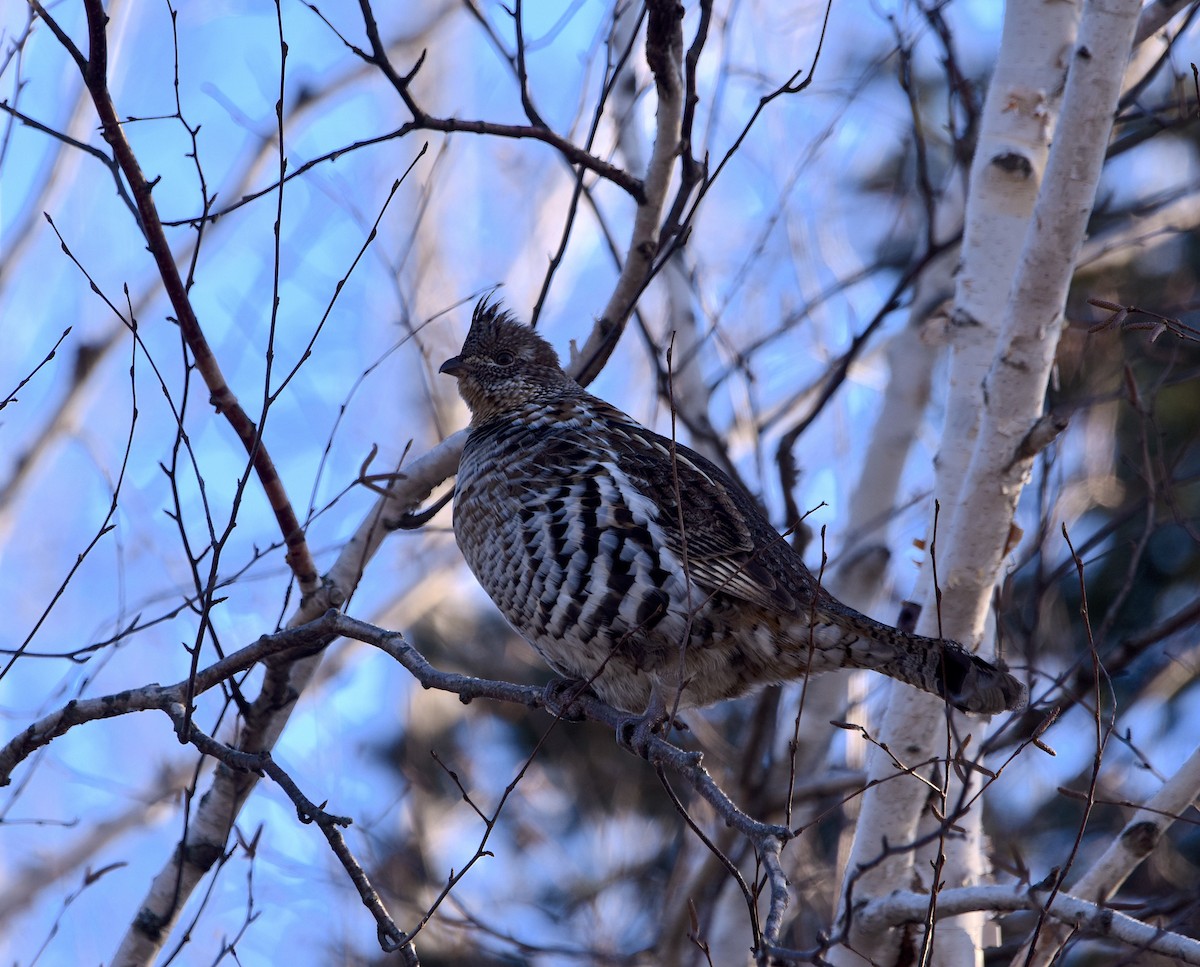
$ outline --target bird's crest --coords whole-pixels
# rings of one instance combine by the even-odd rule
[[[460,394],[471,410],[474,425],[508,412],[514,411],[535,400],[543,401],[566,394],[573,395],[580,391],[578,385],[563,371],[555,350],[530,327],[520,322],[499,304],[484,297],[475,307],[470,328],[459,354],[443,363],[439,371],[458,378]]]

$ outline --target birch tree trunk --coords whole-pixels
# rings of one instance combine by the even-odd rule
[[[919,632],[955,638],[977,647],[984,639],[991,594],[1007,552],[1016,504],[1037,447],[1045,391],[1059,336],[1066,296],[1096,190],[1138,11],[1137,2],[1088,3],[1073,47],[1074,5],[1013,2],[1007,6],[1001,54],[989,92],[970,184],[962,270],[956,300],[949,403],[938,467],[936,494],[951,513],[931,548],[945,594],[938,600],[929,568]],[[854,911],[863,901],[918,884],[931,897],[927,924],[935,923],[936,892],[945,886],[973,884],[984,875],[978,813],[946,817],[966,791],[947,779],[946,770],[874,785],[867,793],[843,888],[840,922],[848,942],[830,958],[838,965],[895,962],[904,944],[919,942],[893,929],[869,932],[854,924]],[[953,735],[969,732],[973,723],[947,715],[940,703],[907,689],[894,688],[880,741],[910,767],[938,755],[953,756]],[[976,917],[948,929],[939,926],[936,946],[925,935],[920,962],[960,966],[982,960],[982,918]],[[945,825],[930,847],[912,849],[928,804],[962,831],[949,835]],[[1068,70],[1062,117],[1040,179],[1055,114],[1055,95],[1063,66]],[[868,767],[872,780],[896,775],[891,758],[874,747]]]

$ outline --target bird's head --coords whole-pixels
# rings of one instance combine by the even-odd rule
[[[470,329],[459,354],[443,363],[438,372],[454,376],[458,381],[459,392],[471,411],[473,423],[477,424],[531,402],[550,399],[579,391],[578,385],[562,369],[554,349],[531,328],[516,321],[513,316],[485,298],[475,308]]]

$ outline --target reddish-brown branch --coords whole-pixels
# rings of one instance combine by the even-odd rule
[[[188,298],[186,287],[175,263],[152,196],[152,185],[146,178],[121,125],[114,102],[107,85],[107,18],[100,0],[85,0],[89,39],[89,55],[81,66],[85,84],[96,108],[103,138],[111,147],[137,206],[140,226],[176,316],[183,337],[210,393],[210,400],[216,412],[224,416],[244,446],[277,521],[287,549],[287,562],[305,595],[318,588],[318,576],[303,531],[257,425],[243,409],[227,383]],[[38,12],[51,24],[44,11]],[[57,36],[61,31],[51,27]]]

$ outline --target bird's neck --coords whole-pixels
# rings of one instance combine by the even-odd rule
[[[482,432],[487,428],[509,424],[521,424],[534,429],[553,425],[567,427],[589,425],[595,418],[595,407],[589,404],[598,401],[586,394],[559,394],[552,396],[530,399],[520,403],[500,406],[480,406],[472,410],[471,431]]]

